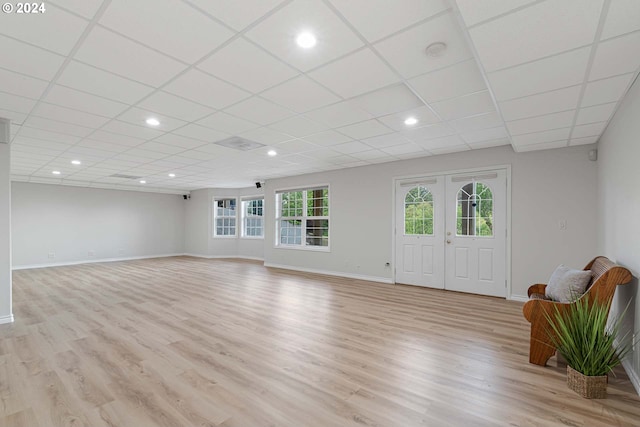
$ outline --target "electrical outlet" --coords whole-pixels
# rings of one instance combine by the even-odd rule
[[[88,257],[94,257],[95,255],[95,251],[93,250],[89,250],[88,253]]]
[[[49,254],[48,252],[48,257],[49,259],[53,259],[55,258],[55,254],[54,252],[50,252]]]

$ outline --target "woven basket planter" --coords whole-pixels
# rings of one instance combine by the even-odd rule
[[[575,370],[569,366],[567,366],[567,383],[568,387],[583,397],[590,399],[601,399],[606,398],[606,391],[608,379],[607,375],[601,376],[587,376]]]

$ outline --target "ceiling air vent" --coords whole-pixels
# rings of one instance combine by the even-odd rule
[[[234,136],[214,143],[215,144],[234,149],[244,151],[248,151],[254,149],[265,146],[263,144],[240,137]]]
[[[139,176],[128,175],[122,174],[114,174],[109,176],[109,177],[116,178],[136,180],[143,178]]]

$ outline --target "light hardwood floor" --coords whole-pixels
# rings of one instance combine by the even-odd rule
[[[203,426],[248,427],[285,426],[305,427],[394,426],[640,426],[640,400],[623,372],[610,379],[608,400],[584,400],[565,387],[565,368],[553,358],[547,368],[528,364],[528,325],[522,316],[520,303],[479,296],[268,269],[257,262],[176,257],[160,259],[14,271],[14,324],[0,326],[0,425],[16,427],[59,426]]]

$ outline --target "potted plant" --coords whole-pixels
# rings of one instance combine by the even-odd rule
[[[545,312],[550,327],[548,331],[551,339],[558,351],[567,362],[567,386],[585,398],[606,398],[607,375],[612,369],[619,365],[624,357],[628,354],[632,347],[628,339],[628,332],[616,340],[620,331],[625,310],[622,315],[614,319],[613,318],[607,327],[610,301],[602,302],[596,297],[591,300],[587,298],[580,298],[575,303],[566,305],[563,309],[555,308],[555,312],[551,315]]]

